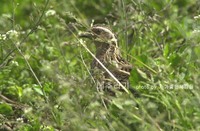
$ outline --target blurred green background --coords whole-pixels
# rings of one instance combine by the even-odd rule
[[[25,130],[100,130],[194,130],[200,130],[200,111],[199,107],[200,101],[199,89],[200,81],[200,75],[199,71],[200,65],[200,2],[196,0],[112,0],[66,0],[52,1],[38,0],[33,1],[29,0],[24,1],[18,0],[1,0],[0,9],[0,122],[0,129]],[[113,98],[107,109],[101,104],[101,95],[96,90],[95,86],[89,73],[92,58],[79,42],[78,33],[86,30],[96,24],[100,24],[108,26],[116,33],[123,56],[129,60],[134,66],[130,78],[131,86],[140,92],[142,96],[141,98],[136,98],[132,95],[122,94],[117,97]],[[92,52],[96,51],[91,41],[84,42]]]

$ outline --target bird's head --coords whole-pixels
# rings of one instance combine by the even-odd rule
[[[108,44],[112,44],[116,45],[117,44],[117,40],[114,33],[108,28],[103,26],[98,26],[100,25],[96,26],[90,27],[92,28],[87,31],[82,33],[81,32],[79,36],[83,38],[87,38],[91,39],[96,43],[94,44],[101,43]]]

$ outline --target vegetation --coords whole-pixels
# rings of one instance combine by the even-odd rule
[[[43,0],[28,0],[24,1],[16,0],[1,0],[0,9],[0,130],[25,130],[29,131],[43,130],[47,131],[62,130],[113,130],[111,131],[130,130],[167,130],[172,131],[185,130],[200,130],[200,96],[199,92],[200,76],[200,0],[194,0],[95,0],[61,0],[57,1]],[[102,24],[111,28],[117,35],[120,46],[124,57],[128,59],[134,66],[130,78],[131,86],[137,90],[142,95],[136,99],[132,94],[122,93],[118,93],[117,97],[109,98],[113,101],[107,105],[107,110],[101,103],[101,93],[96,91],[95,85],[90,74],[90,64],[93,58],[82,45],[86,45],[93,53],[95,49],[91,41],[83,41],[78,36],[79,33],[88,29],[95,24]]]

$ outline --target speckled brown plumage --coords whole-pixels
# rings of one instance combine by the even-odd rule
[[[129,81],[128,81],[132,67],[132,66],[129,62],[122,58],[119,47],[118,46],[117,40],[114,33],[109,29],[107,27],[101,26],[97,25],[99,26],[94,26],[87,32],[82,33],[81,36],[84,37],[92,39],[96,47],[96,58],[101,61],[101,62],[118,80],[122,85],[128,88],[129,84]],[[96,80],[97,86],[100,91],[107,90],[110,92],[112,92],[117,89],[118,90],[122,90],[118,83],[106,72],[98,62],[94,59],[91,64],[92,72],[93,76]]]

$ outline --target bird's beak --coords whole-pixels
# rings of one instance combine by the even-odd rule
[[[94,35],[91,31],[85,31],[87,32],[83,32],[79,33],[79,37],[83,38],[87,38],[92,39]]]

